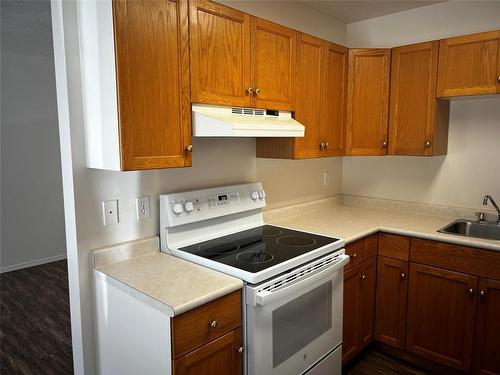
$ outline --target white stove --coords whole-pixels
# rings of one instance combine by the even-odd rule
[[[245,373],[253,375],[268,374],[341,374],[341,348],[343,284],[342,270],[348,259],[343,248],[345,242],[341,239],[265,224],[262,215],[262,210],[265,206],[265,192],[260,182],[164,195],[160,195],[160,226],[161,250],[173,255],[245,280],[244,299],[245,337],[247,357],[245,363]]]

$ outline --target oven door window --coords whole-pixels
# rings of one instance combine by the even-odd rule
[[[272,316],[273,338],[273,367],[276,367],[319,337],[332,328],[332,281],[329,281],[308,292],[280,307],[273,311]]]

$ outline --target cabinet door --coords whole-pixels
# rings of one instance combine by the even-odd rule
[[[326,156],[336,156],[343,155],[345,151],[345,128],[347,85],[347,67],[348,49],[344,47],[331,43],[327,43],[326,53],[325,74],[325,89],[323,105],[323,117],[322,126],[320,130],[320,142],[324,142],[326,146],[323,153]]]
[[[191,154],[185,151],[190,141],[191,128],[190,117],[188,33],[187,0],[178,1],[113,1],[118,101],[120,131],[121,163],[123,170],[146,169],[191,166]]]
[[[174,375],[196,375],[200,374],[209,375],[237,375],[242,373],[242,353],[238,350],[241,346],[241,336],[240,329],[238,328],[176,360],[173,361]]]
[[[440,41],[439,52],[439,71],[437,87],[437,97],[444,97],[499,93],[500,91],[500,31],[482,33],[445,39]]]
[[[500,281],[488,279],[480,279],[479,284],[479,299],[477,311],[476,327],[476,331],[474,349],[474,374],[487,375],[500,375]]]
[[[391,79],[389,133],[389,154],[398,155],[419,155],[428,156],[446,153],[447,145],[449,101],[438,102],[435,98],[438,63],[438,42],[434,41],[395,48],[392,50],[391,65]]]
[[[359,328],[360,306],[360,277],[362,273],[362,263],[344,272],[344,290],[343,313],[343,333],[342,356],[342,363],[345,364],[357,354],[359,350]]]
[[[385,155],[388,142],[387,134],[388,120],[390,57],[390,49],[350,49],[349,54],[348,89],[346,143],[348,155]]]
[[[294,110],[294,98],[296,83],[297,47],[297,32],[291,29],[256,17],[252,17],[251,22],[252,26],[251,39],[252,85],[255,89],[254,104],[255,108],[262,108],[280,110]]]
[[[191,69],[191,91],[192,102],[214,104],[241,106],[251,106],[252,95],[246,90],[250,87],[250,16],[244,13],[207,0],[191,0],[189,6]]]
[[[406,350],[444,365],[464,371],[469,371],[471,365],[477,282],[477,277],[469,275],[428,266],[411,263],[410,270]]]
[[[322,101],[318,99],[323,98],[324,76],[325,50],[325,42],[317,38],[304,34],[300,34],[298,53],[299,57],[298,70],[298,86],[295,119],[305,126],[305,137],[295,139],[295,148],[294,153],[296,158],[305,158],[316,157],[320,155],[320,148],[319,143],[324,141],[320,139],[319,135],[322,119]]]
[[[375,305],[376,289],[376,268],[377,258],[373,257],[363,263],[363,269],[360,278],[360,308],[359,331],[359,348],[361,349],[368,345],[373,340],[374,334]]]
[[[377,268],[377,290],[376,307],[375,330],[375,339],[388,345],[404,350],[405,346],[406,328],[406,315],[408,284],[408,262],[397,259],[393,259],[379,256]]]

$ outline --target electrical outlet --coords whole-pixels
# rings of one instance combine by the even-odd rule
[[[136,206],[137,220],[140,220],[145,219],[150,217],[150,201],[149,196],[144,196],[136,198]]]
[[[330,185],[331,181],[331,177],[329,172],[323,172],[323,185],[326,186]]]
[[[109,201],[104,201],[102,202],[103,212],[103,222],[104,226],[115,224],[119,222],[118,209],[118,200],[107,200]]]

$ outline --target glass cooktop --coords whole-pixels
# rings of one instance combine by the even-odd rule
[[[181,248],[177,249],[186,252],[250,272],[255,273],[324,246],[334,243],[339,239],[284,228],[270,225],[265,225]]]

